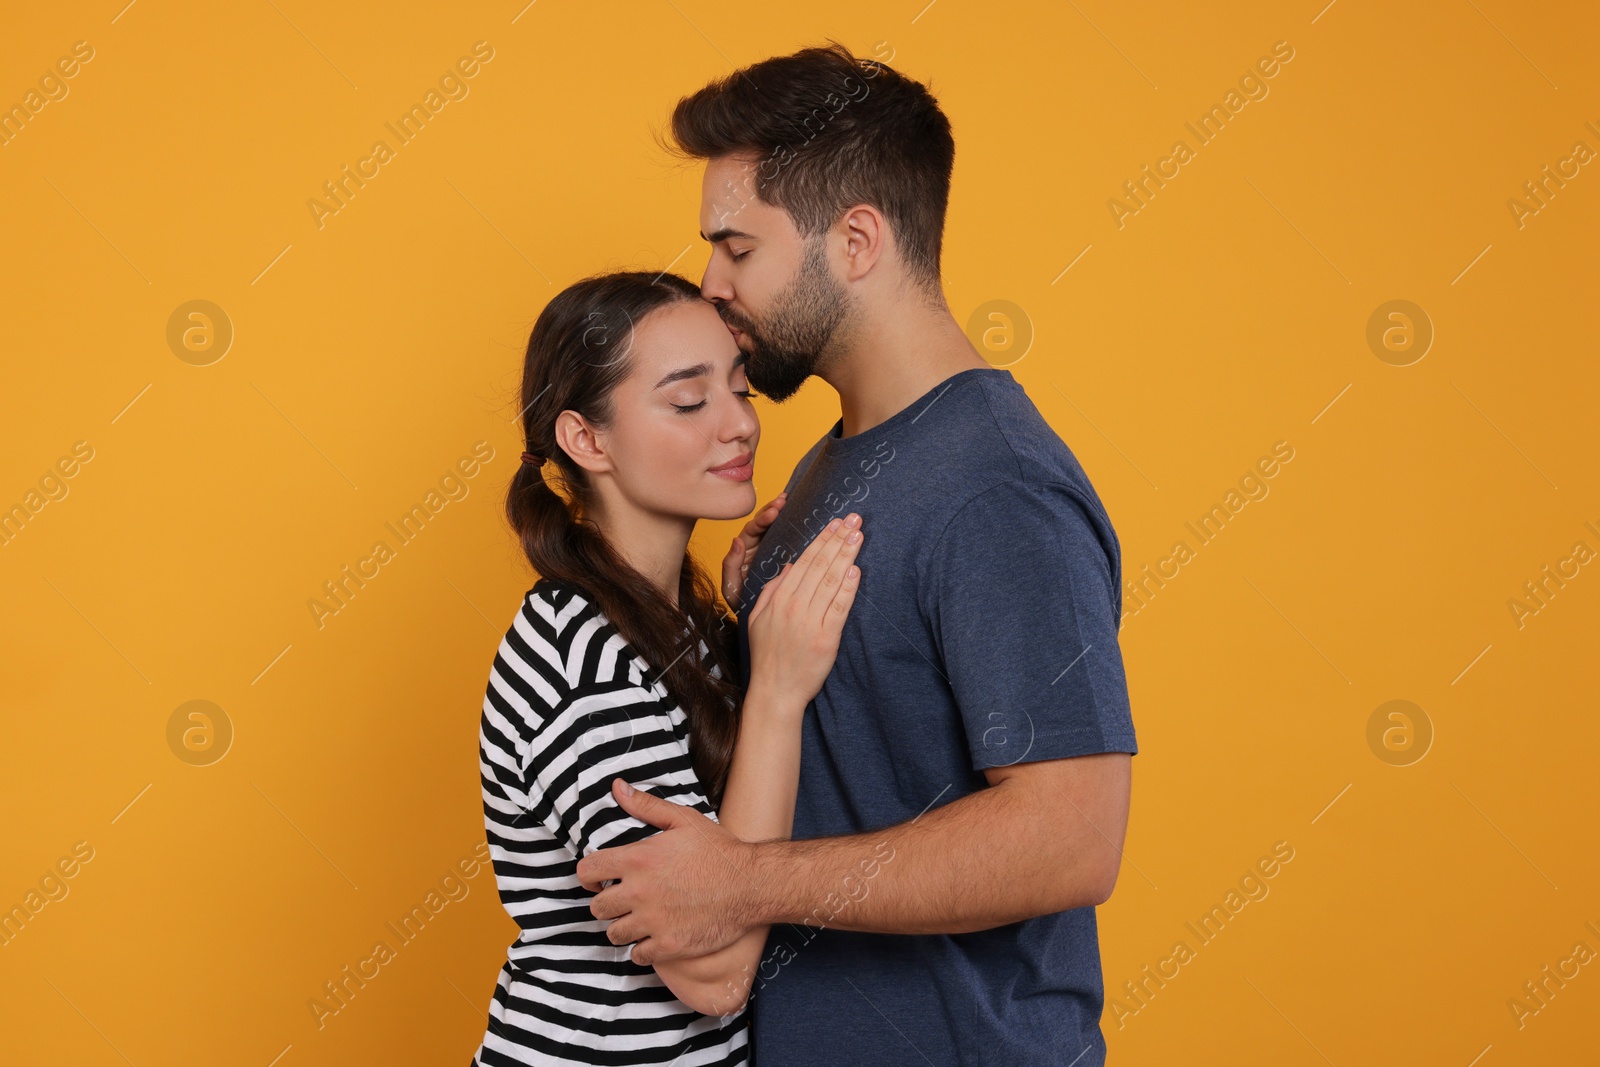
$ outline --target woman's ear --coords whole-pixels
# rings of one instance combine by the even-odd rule
[[[558,446],[581,468],[590,473],[609,472],[612,468],[605,433],[595,427],[578,412],[568,409],[558,415],[555,427],[555,436]]]

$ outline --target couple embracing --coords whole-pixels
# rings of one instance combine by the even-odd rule
[[[698,228],[712,250],[699,285],[672,273],[614,272],[575,282],[544,307],[530,334],[520,397],[527,450],[509,489],[506,513],[537,576],[497,650],[482,708],[480,754],[486,833],[502,903],[521,929],[500,972],[475,1065],[967,1065],[1087,1067],[1105,1062],[1096,910],[1115,886],[1127,820],[1135,739],[1119,642],[1121,551],[1106,510],[1079,464],[1009,371],[986,363],[942,298],[939,259],[955,149],[949,123],[925,86],[835,43],[752,65],[680,101],[670,120],[676,149],[705,165]],[[841,416],[798,462],[781,493],[760,509],[753,481],[761,430],[751,391],[781,404],[815,374],[839,392]],[[745,518],[715,580],[688,552],[696,521]]]

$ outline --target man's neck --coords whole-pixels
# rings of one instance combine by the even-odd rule
[[[946,308],[933,309],[907,300],[893,312],[859,324],[851,331],[847,347],[829,358],[828,372],[822,375],[840,394],[843,438],[868,430],[900,412],[952,375],[969,369],[989,367]]]

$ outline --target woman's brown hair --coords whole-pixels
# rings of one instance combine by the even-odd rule
[[[596,496],[586,473],[557,444],[554,429],[558,414],[572,409],[598,428],[609,426],[614,415],[612,392],[631,372],[629,354],[638,325],[653,311],[701,296],[696,284],[672,273],[620,271],[592,276],[568,286],[537,317],[527,346],[521,388],[521,421],[528,450],[547,459],[544,468],[523,462],[512,478],[506,501],[507,517],[537,574],[581,589],[647,664],[686,713],[691,761],[712,805],[719,807],[737,735],[740,692],[735,670],[737,630],[713,580],[686,550],[679,574],[679,607],[620,556],[593,518]],[[695,652],[703,638],[722,677],[713,677]]]

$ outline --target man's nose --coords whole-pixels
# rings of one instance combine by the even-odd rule
[[[700,283],[702,297],[718,305],[732,299],[733,294],[731,288],[722,272],[716,267],[714,255],[708,262]]]

